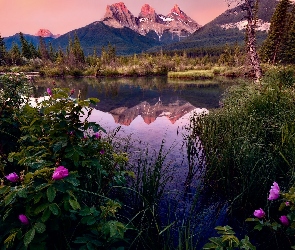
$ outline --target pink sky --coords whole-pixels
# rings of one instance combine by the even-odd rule
[[[0,0],[0,33],[2,37],[10,36],[21,31],[26,34],[35,34],[41,28],[49,29],[54,34],[63,34],[67,32],[84,26],[101,19],[105,14],[106,6],[121,1],[111,0],[25,0]],[[154,8],[157,13],[167,15],[175,4],[178,4],[181,10],[200,24],[203,25],[212,20],[226,10],[227,6],[225,0],[176,0],[172,1],[166,0],[122,0],[134,16],[138,15],[143,4],[148,3]]]

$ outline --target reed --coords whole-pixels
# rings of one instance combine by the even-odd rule
[[[207,185],[217,192],[230,202],[233,209],[246,210],[251,211],[255,207],[263,205],[266,199],[262,199],[261,194],[267,194],[268,188],[273,181],[278,181],[287,188],[293,181],[294,173],[293,167],[295,162],[295,139],[294,135],[295,127],[295,104],[294,71],[284,68],[279,68],[268,72],[259,86],[252,84],[246,84],[233,87],[228,90],[223,101],[223,108],[211,112],[207,115],[193,117],[191,121],[193,134],[200,137],[206,158],[206,167],[205,178]]]

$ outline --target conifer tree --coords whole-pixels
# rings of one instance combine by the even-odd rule
[[[85,58],[83,50],[80,44],[80,42],[77,34],[75,34],[72,50],[74,55],[75,60],[77,64],[81,63],[85,63]]]
[[[5,47],[4,38],[1,37],[1,34],[0,36],[0,65],[6,64],[5,63],[6,55],[6,51]]]
[[[282,54],[283,59],[282,60],[284,63],[295,64],[295,4],[294,4],[290,13],[288,17],[288,19],[286,27],[288,27],[287,32],[287,37],[282,50],[283,51]]]
[[[43,37],[41,36],[39,36],[39,53],[41,57],[41,59],[46,60],[50,59],[49,58],[49,54],[48,51],[46,47],[46,44]]]
[[[56,59],[56,63],[58,64],[60,64],[64,63],[64,54],[61,48],[60,47],[57,53]]]
[[[261,50],[261,57],[264,62],[270,62],[274,64],[280,60],[282,56],[282,49],[287,37],[286,36],[286,28],[289,6],[290,8],[290,0],[280,0],[271,19],[271,23],[267,38],[263,44]]]
[[[54,50],[54,49],[51,42],[49,44],[49,57],[51,61],[55,61],[56,59],[57,52],[56,54]]]
[[[33,58],[32,57],[31,50],[28,42],[24,37],[23,33],[20,32],[19,34],[20,38],[21,46],[21,55],[26,58],[29,59]]]
[[[32,42],[30,42],[29,45],[31,56],[31,58],[35,58],[40,57],[40,56],[36,48]]]
[[[9,55],[11,62],[12,65],[19,65],[21,62],[21,53],[18,46],[16,45],[18,44],[13,43],[13,45],[10,51],[9,50]]]

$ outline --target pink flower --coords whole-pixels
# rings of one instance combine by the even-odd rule
[[[68,168],[67,170],[64,166],[60,166],[56,168],[53,174],[52,179],[57,180],[63,179],[64,178],[68,176],[69,175]]]
[[[255,210],[253,214],[254,214],[255,217],[259,218],[263,218],[265,216],[265,212],[260,208],[259,210]]]
[[[95,132],[97,133],[94,133],[94,137],[97,139],[101,139],[101,134],[99,132]]]
[[[285,206],[290,206],[290,202],[286,201],[288,202],[285,202]]]
[[[289,221],[287,217],[288,216],[282,215],[279,219],[283,225],[288,226],[289,225]]]
[[[22,214],[20,214],[19,217],[18,217],[22,224],[27,225],[29,224],[29,221],[26,215]]]
[[[48,95],[52,96],[52,92],[50,88],[47,88],[47,91]]]
[[[270,193],[268,199],[269,200],[274,200],[278,199],[280,191],[280,189],[277,183],[275,182],[274,182],[272,187],[271,185]]]
[[[19,180],[19,176],[14,172],[12,173],[8,174],[10,175],[5,176],[6,178],[7,179],[12,182],[17,182]]]
[[[100,155],[101,153],[102,155],[105,153],[104,149],[101,149],[100,151]]]
[[[70,95],[73,95],[75,92],[75,90],[73,89],[70,90]]]

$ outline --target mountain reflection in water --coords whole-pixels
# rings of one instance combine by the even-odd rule
[[[185,131],[183,127],[189,125],[189,117],[195,112],[199,113],[205,112],[209,109],[218,107],[220,97],[224,90],[221,83],[215,82],[209,83],[209,87],[205,87],[204,82],[185,82],[171,81],[164,77],[155,77],[151,78],[138,78],[102,79],[86,78],[76,79],[72,78],[60,79],[36,79],[36,96],[42,96],[48,87],[67,87],[71,89],[75,89],[75,98],[80,90],[82,100],[93,96],[101,101],[94,108],[89,120],[97,122],[108,131],[112,131],[120,126],[121,128],[117,135],[124,137],[131,135],[134,142],[132,146],[153,151],[159,150],[164,140],[164,149],[169,150],[173,145],[167,160],[177,167],[178,174],[184,176],[178,180],[173,188],[178,188],[177,186],[185,183],[187,169],[186,154],[186,149],[182,146],[183,142],[183,134]]]

